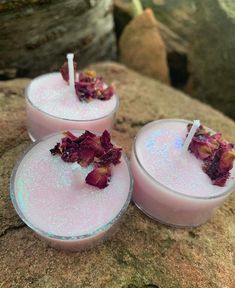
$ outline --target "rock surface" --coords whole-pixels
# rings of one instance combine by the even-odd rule
[[[227,115],[234,119],[235,119],[235,83],[234,79],[235,71],[235,39],[234,35],[235,27],[235,2],[232,0],[210,0],[206,1],[198,1],[197,8],[195,15],[195,22],[199,24],[196,25],[192,46],[189,56],[193,83],[193,96],[205,102],[209,103],[214,107],[222,111]]]
[[[5,1],[0,0],[0,25],[1,29],[0,40],[0,79],[8,79],[18,77],[34,77],[43,73],[56,70],[62,65],[65,60],[66,53],[74,52],[80,68],[93,62],[108,59],[114,59],[116,56],[116,44],[113,29],[112,0],[31,0],[17,1],[19,0]]]
[[[196,0],[177,0],[179,1],[171,0],[141,0],[142,5],[144,9],[148,8],[152,9],[158,21],[165,24],[169,29],[173,31],[181,37],[187,41],[189,39],[192,32],[192,27],[195,25],[193,17],[196,9]],[[131,18],[133,11],[132,0],[114,0],[114,12],[115,22],[122,30]]]
[[[171,79],[171,84],[176,87],[182,88],[194,97],[213,106],[235,120],[235,83],[233,75],[235,74],[235,39],[234,35],[235,25],[235,0],[210,0],[206,1],[186,0],[142,0],[143,8],[151,7],[153,10],[157,19],[166,27],[177,36],[175,44],[179,44],[186,48],[185,52],[181,53],[176,47],[176,53],[168,53],[168,62]],[[115,23],[123,29],[130,19],[131,11],[131,0],[114,0]],[[167,48],[171,36],[165,37],[166,31],[160,28],[161,35]],[[119,35],[122,32],[118,31]]]
[[[180,89],[184,89],[189,77],[188,66],[188,53],[189,37],[192,33],[193,20],[192,15],[195,9],[194,7],[193,0],[187,0],[173,1],[175,0],[162,1],[142,0],[143,8],[151,8],[156,17],[157,21],[158,30],[166,48],[167,56],[167,61],[171,85]],[[131,0],[114,0],[114,13],[115,29],[118,41],[125,28],[131,20],[133,16],[133,6]],[[152,45],[152,41],[143,41],[145,50],[148,51],[148,45]],[[154,70],[149,69],[148,76],[155,77]],[[151,62],[150,66],[154,64],[158,67],[154,61],[148,61]],[[142,33],[141,38],[143,34],[145,38],[149,38]],[[145,62],[141,64],[145,67]],[[140,72],[144,69],[140,69],[138,71]]]
[[[55,250],[47,246],[43,241],[39,240],[31,230],[24,225],[16,214],[10,201],[9,192],[9,178],[15,162],[30,142],[27,136],[25,125],[25,105],[23,95],[23,89],[29,80],[14,80],[0,83],[0,192],[0,287],[8,288],[17,287],[49,288],[53,287],[70,288],[90,287],[115,288],[199,288],[235,288],[234,277],[235,272],[234,261],[234,250],[235,228],[234,224],[235,210],[235,194],[232,194],[222,207],[218,209],[211,220],[206,224],[200,227],[192,229],[175,229],[161,225],[151,220],[140,212],[133,204],[130,205],[117,234],[103,244],[92,250],[73,254]],[[142,126],[153,119],[166,118],[179,118],[194,119],[199,118],[206,125],[214,129],[223,132],[225,137],[234,142],[235,138],[235,123],[231,120],[210,107],[190,98],[183,94],[159,83],[138,74],[120,65],[109,63],[92,66],[110,83],[114,81],[121,99],[120,107],[113,135],[116,142],[123,146],[126,151],[130,152],[132,141],[138,130]]]
[[[166,48],[164,43],[159,32],[158,26],[157,22],[153,13],[149,8],[141,14],[135,17],[125,28],[121,36],[119,44],[120,50],[120,58],[121,62],[130,67],[143,74],[154,78],[159,80],[164,83],[169,83],[169,75],[167,63],[167,57]]]

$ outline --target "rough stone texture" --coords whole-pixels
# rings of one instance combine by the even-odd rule
[[[231,118],[235,119],[235,83],[234,79],[235,71],[235,39],[234,35],[235,27],[235,0],[210,0],[206,1],[186,0],[142,0],[143,6],[152,8],[157,19],[182,39],[185,47],[188,48],[181,58],[179,53],[167,56],[170,69],[171,80],[176,80],[171,82],[174,86],[182,88],[194,97],[207,103],[220,110]],[[123,30],[124,25],[123,21],[128,19],[127,15],[131,15],[131,0],[114,0],[116,13],[115,18],[116,25],[120,24]],[[167,43],[168,38],[164,39],[165,30],[160,30],[163,40]],[[181,77],[177,80],[177,73]],[[191,74],[190,79],[187,74]],[[175,83],[181,85],[174,85]]]
[[[55,250],[49,247],[21,222],[10,203],[9,190],[9,180],[10,174],[16,160],[30,143],[25,128],[25,119],[23,89],[29,80],[16,80],[0,83],[0,192],[0,287],[9,288],[16,287],[49,288],[53,287],[70,288],[90,287],[115,288],[210,288],[234,288],[235,260],[234,253],[235,225],[234,221],[235,211],[235,196],[234,192],[208,223],[200,227],[188,230],[184,229],[174,229],[159,224],[151,220],[140,212],[133,204],[130,205],[117,234],[103,244],[92,250],[73,254]],[[121,99],[120,108],[117,116],[117,120],[113,134],[115,141],[121,145],[130,153],[131,143],[139,128],[153,119],[166,118],[179,118],[194,119],[199,118],[205,124],[215,130],[222,131],[230,141],[235,141],[235,123],[231,120],[208,106],[190,98],[183,94],[163,85],[158,82],[140,75],[120,65],[109,63],[92,66],[110,83],[114,81]]]
[[[196,26],[195,35],[192,42],[192,48],[190,52],[190,62],[193,84],[193,96],[205,102],[209,103],[216,108],[222,111],[235,120],[235,83],[234,79],[235,71],[235,38],[234,34],[235,28],[235,4],[233,0],[209,0],[207,1],[199,1],[197,5],[197,11],[195,14],[195,20],[198,25]]]
[[[166,48],[161,37],[155,17],[151,10],[149,8],[141,14],[135,17],[125,28],[120,39],[119,45],[120,47],[120,58],[121,62],[145,75],[152,77],[161,81],[165,83],[169,83],[169,74],[168,70],[167,61]]]
[[[157,18],[158,19],[173,31],[181,37],[187,41],[187,40],[191,39],[192,35],[192,30],[197,23],[195,22],[194,15],[197,8],[196,4],[202,1],[192,0],[176,0],[178,1],[172,0],[141,0],[143,7],[151,7],[153,10]]]
[[[153,10],[156,17],[161,23],[163,23],[170,29],[176,33],[181,37],[186,40],[190,38],[192,27],[195,23],[193,18],[196,8],[196,0],[144,0],[140,0],[144,8],[150,8]],[[133,13],[132,0],[114,0],[114,13],[117,15],[114,15],[117,25],[121,24],[120,28],[124,29],[124,24],[127,24],[128,19],[127,15],[131,16]]]
[[[172,86],[179,88],[184,88],[189,78],[187,57],[188,51],[188,38],[184,38],[184,31],[187,30],[190,26],[188,22],[189,18],[185,17],[185,10],[188,11],[188,3],[184,3],[184,5],[179,6],[178,1],[171,4],[171,6],[167,3],[156,1],[153,2],[149,1],[142,1],[145,7],[151,7],[153,10],[157,18],[157,24],[160,35],[165,45],[167,54],[167,62],[169,70],[169,74]],[[130,1],[122,0],[114,0],[114,13],[115,29],[118,40],[119,39],[125,27],[132,19],[133,9]],[[154,77],[154,73],[150,71],[148,76]],[[147,51],[146,45],[150,43],[145,41],[144,44]],[[172,4],[175,10],[171,11]],[[173,14],[173,11],[178,12]],[[179,29],[179,23],[181,24]]]
[[[76,59],[79,63],[80,68],[95,61],[109,59],[114,59],[116,55],[116,44],[113,29],[112,0],[38,0],[10,1],[0,0],[0,25],[1,29],[0,38],[0,79],[8,79],[16,77],[33,77],[46,72],[57,70],[65,60],[66,53],[71,52],[75,53]]]

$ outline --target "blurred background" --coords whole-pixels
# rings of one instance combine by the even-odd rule
[[[110,60],[120,62],[144,75],[154,78],[166,84],[183,91],[191,96],[211,105],[235,120],[235,0],[229,0],[131,0],[6,0],[0,0],[0,80],[6,80],[24,77],[34,77],[41,74],[57,70],[65,60],[66,53],[73,52],[80,69],[94,62]]]

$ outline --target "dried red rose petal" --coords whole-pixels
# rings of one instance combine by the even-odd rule
[[[119,164],[120,162],[122,148],[113,148],[111,149],[100,157],[96,163],[100,165],[98,166],[108,166],[112,164],[115,165]]]
[[[60,72],[64,80],[64,81],[69,82],[69,72],[68,63],[67,61],[61,66],[60,71]],[[77,68],[77,63],[75,62],[73,62],[74,70],[74,75],[76,74]]]
[[[189,146],[189,151],[193,153],[196,157],[204,161],[203,166],[203,170],[211,179],[213,184],[219,186],[225,186],[226,182],[230,175],[230,171],[233,167],[233,163],[235,158],[235,153],[233,149],[234,145],[223,139],[221,133],[217,133],[213,134],[213,135],[209,132],[201,125],[196,132]],[[192,126],[191,124],[187,126],[189,132]]]
[[[95,157],[100,157],[102,154],[103,156],[104,150],[102,146],[101,147],[100,138],[98,137],[93,137],[87,136],[83,141],[79,143],[80,148],[81,150],[85,149],[89,149],[94,152]]]
[[[105,151],[107,151],[112,148],[113,148],[113,144],[111,142],[111,138],[109,133],[106,129],[101,136],[100,139],[101,144]]]
[[[112,97],[114,93],[114,89],[113,86],[110,86],[105,89],[103,89],[102,93],[99,94],[97,98],[101,100],[108,100]]]
[[[224,187],[228,178],[229,178],[230,174],[229,172],[227,173],[226,173],[220,176],[214,180],[212,180],[213,185],[218,185],[216,186]]]
[[[70,162],[73,163],[79,161],[79,155],[77,151],[75,149],[72,148],[68,149],[64,150],[64,151],[61,156],[62,160],[66,162]]]
[[[206,159],[211,156],[215,148],[215,145],[213,144],[212,143],[210,134],[206,131],[202,125],[200,125],[200,126],[197,130],[189,146],[189,150],[198,158],[202,160]],[[189,124],[188,127],[188,131],[190,131],[192,124]]]
[[[74,141],[78,139],[78,137],[74,135],[69,131],[65,131],[67,132],[63,132],[63,136],[64,135],[70,139],[70,140]]]
[[[101,136],[97,136],[89,131],[85,131],[82,135],[78,137],[67,131],[63,133],[65,137],[61,138],[61,143],[57,143],[54,148],[50,150],[52,155],[60,155],[62,160],[66,162],[75,162],[79,163],[82,167],[86,167],[91,164],[94,164],[96,168],[91,172],[87,175],[86,182],[91,185],[95,186],[101,189],[107,186],[111,176],[111,165],[117,165],[120,161],[122,148],[115,148],[111,142],[111,138],[109,132],[105,130]]]
[[[58,143],[53,147],[55,148],[50,149],[51,154],[53,155],[57,155],[57,154],[61,155],[62,152],[60,148],[60,143]]]
[[[232,169],[233,167],[234,160],[235,158],[235,154],[233,150],[232,151],[233,147],[232,143],[227,145],[223,147],[223,152],[222,152],[219,164],[219,167],[222,172],[225,172]]]
[[[85,101],[87,102],[93,99],[108,100],[113,96],[114,92],[114,90],[112,86],[105,88],[104,89],[105,85],[101,77],[97,77],[95,72],[93,71],[88,71],[84,72],[79,73],[79,79],[75,84],[75,90],[78,97],[79,97],[80,101]]]
[[[209,144],[209,142],[205,139],[199,139],[193,138],[189,146],[189,150],[198,158],[202,160],[207,159],[212,153],[212,149]]]
[[[88,174],[85,180],[87,184],[97,187],[100,189],[103,189],[108,186],[108,181],[109,183],[111,175],[111,171],[110,167],[106,167],[97,167],[92,171]]]
[[[79,160],[77,161],[82,167],[86,167],[92,163],[94,162],[95,155],[95,151],[88,147],[82,147],[84,148],[80,148],[78,154],[79,152]]]

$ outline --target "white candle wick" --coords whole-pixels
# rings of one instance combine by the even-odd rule
[[[80,186],[82,186],[83,182],[83,180],[81,176],[80,166],[79,164],[75,162],[75,164],[74,162],[71,166],[72,173],[73,171],[74,181],[75,185],[79,187]]]
[[[71,89],[74,89],[74,63],[73,65],[74,54],[72,53],[68,53],[67,56],[68,63],[69,77],[69,85]]]
[[[184,143],[182,150],[182,153],[185,153],[187,151],[190,144],[194,135],[196,132],[196,131],[200,126],[200,120],[195,120],[194,119],[193,124]]]

